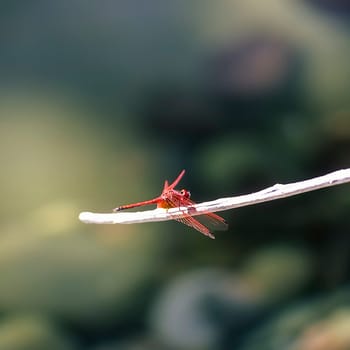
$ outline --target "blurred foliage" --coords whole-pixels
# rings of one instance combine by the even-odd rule
[[[2,349],[21,350],[27,350],[48,349],[57,350],[64,349],[68,350],[75,349],[75,345],[68,335],[64,334],[53,326],[49,320],[37,316],[17,315],[2,321],[0,325],[0,346]]]
[[[180,350],[195,349],[273,349],[288,348],[298,350],[348,349],[350,253],[349,219],[350,189],[345,185],[278,201],[222,213],[231,226],[229,232],[220,234],[212,241],[183,225],[171,222],[137,225],[87,226],[78,221],[78,213],[86,210],[108,212],[117,205],[150,198],[160,193],[164,179],[172,180],[184,167],[187,171],[182,183],[197,201],[248,193],[279,183],[298,181],[350,166],[350,57],[349,5],[342,1],[319,0],[217,1],[109,1],[91,2],[63,0],[59,2],[2,3],[0,14],[0,161],[0,190],[3,199],[0,205],[0,349]]]

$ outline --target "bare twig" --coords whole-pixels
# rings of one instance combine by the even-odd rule
[[[83,223],[104,224],[113,224],[117,223],[124,224],[140,223],[162,221],[170,220],[181,217],[188,213],[193,216],[202,214],[206,212],[216,212],[261,203],[291,196],[323,188],[342,184],[350,182],[350,168],[333,172],[326,175],[303,181],[287,184],[278,184],[255,193],[233,197],[222,198],[216,200],[197,204],[190,208],[185,207],[166,209],[157,209],[144,211],[132,212],[103,213],[81,212],[79,218]]]

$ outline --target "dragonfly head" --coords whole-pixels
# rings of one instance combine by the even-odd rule
[[[183,188],[180,192],[181,196],[183,196],[183,198],[189,199],[191,195],[190,192],[184,189]]]

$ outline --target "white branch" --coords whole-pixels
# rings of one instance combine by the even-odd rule
[[[342,184],[350,182],[350,168],[333,172],[326,175],[303,181],[287,184],[277,184],[261,191],[245,195],[223,198],[207,202],[199,203],[190,208],[185,207],[166,209],[157,209],[144,211],[132,212],[103,213],[81,212],[79,218],[83,223],[104,224],[113,224],[117,223],[124,224],[140,223],[162,221],[170,220],[180,217],[188,213],[193,216],[202,214],[206,212],[216,212],[261,203],[291,196],[323,188]]]

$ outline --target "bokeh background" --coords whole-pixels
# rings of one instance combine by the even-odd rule
[[[54,350],[209,350],[213,349],[262,350],[350,350],[350,186],[344,185],[264,204],[223,212],[230,226],[229,231],[218,233],[215,242],[178,222],[167,222],[138,225],[84,225],[77,219],[80,211],[108,212],[117,205],[152,198],[160,193],[164,179],[173,180],[184,167],[187,171],[182,184],[197,202],[253,192],[275,184],[302,180],[350,166],[350,6],[346,0],[302,0],[178,1],[162,0],[38,1],[0,3],[0,194],[0,350]]]

